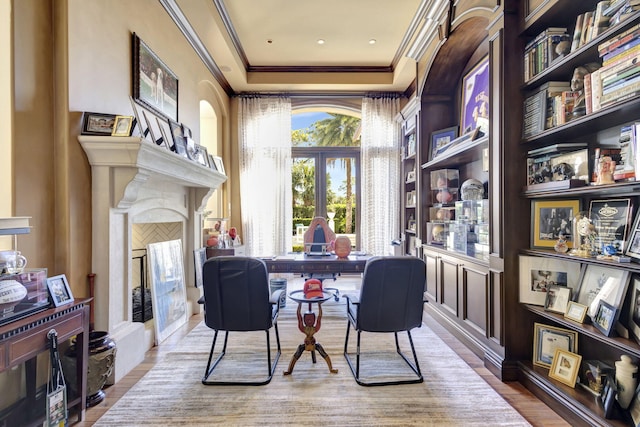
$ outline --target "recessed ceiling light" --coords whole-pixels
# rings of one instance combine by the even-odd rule
[[[369,44],[374,45],[372,44],[376,44],[377,40],[375,39],[370,39],[369,42]]]
[[[323,39],[318,39],[317,42],[317,44],[321,45],[325,44],[325,40]]]
[[[271,39],[267,39],[267,41],[265,41],[269,44],[272,44],[273,42],[273,40]]]

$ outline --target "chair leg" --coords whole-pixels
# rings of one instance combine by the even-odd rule
[[[213,364],[212,362],[218,331],[215,331],[213,342],[204,376],[202,379],[202,384],[207,385],[251,385],[255,386],[268,384],[271,381],[281,354],[281,346],[279,336],[279,332],[277,326],[277,322],[274,322],[275,333],[276,337],[277,351],[272,364],[271,354],[270,330],[266,330],[267,359],[268,375],[266,379],[262,381],[249,381],[245,382],[239,381],[209,381],[208,379],[218,364],[226,353],[229,332],[225,330],[225,338],[222,351]]]
[[[417,376],[417,378],[405,380],[386,381],[374,382],[366,382],[361,380],[359,375],[360,361],[360,345],[361,331],[357,329],[357,340],[356,359],[355,368],[348,354],[348,345],[349,331],[351,324],[349,321],[347,329],[344,352],[345,357],[356,382],[362,386],[380,386],[421,383],[424,381],[419,365],[417,355],[410,331],[407,331],[409,341],[414,361],[410,361],[400,348],[397,332],[394,332],[395,343],[397,352]]]

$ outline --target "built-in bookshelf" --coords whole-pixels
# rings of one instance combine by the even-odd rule
[[[633,319],[632,301],[640,294],[640,255],[635,257],[635,238],[640,239],[636,217],[640,200],[636,175],[638,127],[640,120],[640,47],[640,14],[637,2],[624,0],[602,1],[559,0],[548,1],[531,16],[522,16],[522,32],[525,58],[527,47],[549,29],[566,28],[572,42],[569,51],[559,55],[537,73],[525,76],[522,92],[523,111],[522,146],[526,154],[527,172],[521,195],[531,203],[530,245],[519,254],[519,304],[527,313],[522,324],[533,338],[524,359],[519,362],[522,382],[571,423],[594,425],[639,425],[631,414],[640,408],[640,398],[636,397],[629,407],[622,407],[615,398],[617,391],[605,386],[607,376],[615,378],[615,370],[603,370],[593,378],[587,366],[612,366],[626,354],[636,366],[640,360],[640,330]],[[540,326],[559,329],[559,334],[576,340],[560,350],[576,355],[577,362],[569,368],[578,373],[575,381],[559,381],[554,364],[540,363],[541,342],[536,341]],[[570,297],[558,310],[553,299],[559,284]],[[573,318],[570,309],[587,312],[584,320]],[[603,328],[609,308],[611,328]],[[537,275],[542,272],[548,273],[543,279]]]

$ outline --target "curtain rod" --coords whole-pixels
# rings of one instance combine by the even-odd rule
[[[244,97],[248,98],[255,97],[281,97],[283,96],[291,98],[339,98],[362,98],[366,97],[375,98],[381,98],[385,97],[392,98],[397,98],[406,97],[405,94],[397,92],[356,92],[334,93],[323,93],[319,92],[299,93],[300,92],[292,93],[283,92],[279,93],[249,92],[243,92],[235,95],[235,97]]]

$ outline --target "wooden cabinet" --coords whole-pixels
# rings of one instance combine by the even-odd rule
[[[618,145],[621,127],[640,120],[640,97],[631,92],[630,97],[583,116],[572,117],[563,124],[558,124],[522,140],[521,146],[525,155],[527,151],[548,147],[561,142],[587,142],[589,157],[589,178],[590,182],[595,165],[594,153],[597,148]],[[520,381],[555,410],[572,423],[596,425],[633,425],[628,412],[619,410],[607,418],[597,397],[578,385],[574,389],[549,377],[549,370],[531,363],[535,343],[530,339],[521,343],[517,353],[523,356],[520,361]],[[521,325],[530,337],[535,322],[568,329],[578,333],[578,353],[588,360],[616,361],[624,354],[629,355],[637,365],[640,358],[640,347],[634,339],[613,335],[609,338],[587,321],[583,324],[566,319],[563,315],[545,310],[542,305],[522,303]],[[598,46],[639,23],[640,13],[634,12],[621,22],[603,30],[581,46],[553,62],[523,85],[520,98],[523,102],[528,94],[551,81],[570,81],[575,68],[591,62],[601,62]],[[553,27],[568,28],[568,33],[573,35],[578,15],[596,9],[598,2],[577,0],[539,1],[529,0],[523,9],[520,23],[522,47],[546,29]],[[590,184],[576,188],[548,189],[532,186],[525,187],[526,182],[524,176],[522,196],[532,204],[539,201],[579,200],[582,211],[589,211],[590,201],[597,200],[629,199],[635,211],[640,201],[638,182],[620,182],[604,185]],[[597,259],[595,254],[602,251],[602,247],[594,247],[594,256],[583,257],[559,253],[550,248],[535,249],[532,244],[523,246],[520,254],[579,263],[582,273],[590,266],[599,266],[618,271],[628,271],[632,279],[640,274],[640,267],[637,262],[625,263]],[[628,315],[624,313],[631,299],[631,290],[625,296],[620,322],[624,324]],[[538,219],[532,214],[528,221],[530,233]],[[632,211],[630,215],[629,227],[637,213]],[[586,283],[581,277],[578,285]],[[526,164],[521,162],[521,168],[526,169]]]

